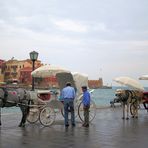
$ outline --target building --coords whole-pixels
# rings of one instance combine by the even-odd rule
[[[32,68],[32,61],[30,59],[24,60],[20,60],[20,61],[13,58],[10,60],[9,60],[4,63],[4,78],[5,82],[12,81],[14,79],[19,81],[22,76],[21,75],[21,69],[26,68]],[[38,60],[35,62],[35,66],[36,68],[41,66],[42,64],[41,65],[41,61]],[[30,71],[29,72],[30,74]]]
[[[16,81],[23,85],[27,85],[27,86],[32,84],[32,78],[31,74],[32,70],[32,61],[30,59],[24,60],[17,60],[13,58],[7,61],[1,60],[0,61],[0,82],[6,82],[10,83]],[[41,78],[35,78],[35,87],[41,87],[45,88],[54,87],[58,87],[58,83],[57,82],[56,77],[52,76],[53,77]],[[41,65],[41,61],[37,60],[36,62],[35,60],[35,69],[43,65],[42,63]]]
[[[0,82],[4,82],[4,78],[3,69],[4,63],[5,61],[1,59],[0,60]]]
[[[19,79],[20,83],[24,84],[29,85],[32,83],[32,76],[31,78],[32,67],[25,67],[20,70],[20,75]]]
[[[47,88],[51,87],[55,86],[53,87],[58,87],[57,81],[55,77],[53,76],[54,77],[40,78],[35,78],[35,87]],[[26,68],[22,68],[20,71],[20,79],[19,79],[21,84],[30,85],[31,85],[32,81],[32,75],[31,77],[32,68],[30,67],[24,67]]]
[[[103,82],[102,78],[99,78],[99,80],[88,80],[88,84],[89,88],[95,89],[96,88],[101,88],[103,86]]]

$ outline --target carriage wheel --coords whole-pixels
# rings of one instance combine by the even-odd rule
[[[90,102],[89,116],[89,122],[90,122],[95,118],[96,114],[96,106],[94,101],[92,99]],[[81,102],[78,107],[78,115],[81,121],[84,122],[84,114],[83,107],[83,103]]]
[[[50,126],[55,120],[55,114],[54,109],[53,109],[50,107],[47,106],[43,108],[40,113],[39,118],[41,124],[45,126]]]
[[[29,113],[27,117],[27,121],[32,124],[38,121],[39,119],[39,112],[40,112],[38,108],[30,108]]]

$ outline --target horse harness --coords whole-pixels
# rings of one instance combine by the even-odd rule
[[[4,97],[0,97],[0,98],[2,101],[2,107],[5,107],[7,102],[9,103],[16,104],[16,106],[17,106],[22,103],[22,100],[25,100],[27,96],[27,94],[26,90],[24,90],[24,94],[23,99],[20,98],[20,94],[15,90],[12,91],[13,94],[14,92],[15,96],[16,94],[19,100],[18,102],[12,102],[8,101],[8,96],[10,92],[8,89],[4,88],[2,88],[2,89],[4,93]]]
[[[130,102],[131,102],[136,99],[136,95],[134,91],[132,90],[125,90],[125,93],[121,95],[120,93],[119,98],[120,98],[122,102],[126,104],[128,99],[129,99],[130,94],[131,96],[131,98]]]

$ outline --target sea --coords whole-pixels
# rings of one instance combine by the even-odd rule
[[[110,101],[114,99],[115,97],[115,93],[116,89],[126,89],[126,87],[122,88],[124,87],[113,87],[109,89],[94,89],[94,90],[91,96],[92,99],[95,103],[97,108],[106,108],[110,107]],[[3,113],[1,114],[8,114],[21,113],[20,108],[18,107],[9,107],[7,108],[2,108],[1,112]],[[148,91],[148,87],[145,87],[145,91]]]

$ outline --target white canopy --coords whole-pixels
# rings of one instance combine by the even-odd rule
[[[88,88],[88,76],[85,74],[80,73],[76,72],[73,72],[72,75],[73,75],[73,79],[74,79],[77,90],[77,93],[78,95],[82,93],[81,87],[83,86],[87,86]]]
[[[41,78],[47,77],[54,76],[58,73],[65,72],[70,73],[70,71],[62,67],[53,65],[45,65],[43,66],[42,66],[33,71],[31,74],[33,77],[43,77]]]
[[[118,77],[114,79],[113,80],[118,83],[132,88],[135,89],[143,91],[144,89],[144,87],[136,80],[132,78],[125,76],[121,76],[123,77]]]
[[[148,80],[148,75],[141,75],[143,76],[139,77],[139,80]]]

